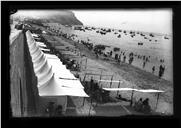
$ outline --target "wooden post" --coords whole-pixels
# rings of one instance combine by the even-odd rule
[[[87,69],[87,57],[86,59],[85,70]]]
[[[102,68],[101,71],[100,79],[101,81],[102,75],[102,70],[103,72]],[[100,84],[100,80],[99,83]]]
[[[120,81],[119,79],[118,88],[120,87]],[[117,91],[117,95],[118,97],[119,90]]]
[[[112,75],[110,85],[110,89],[112,85],[113,76],[115,75]]]
[[[102,75],[103,70],[101,68],[101,72],[100,79],[101,81]]]
[[[82,58],[81,56],[80,65],[80,70],[82,70]]]
[[[83,102],[82,106],[84,106],[85,101],[85,97],[83,98]]]
[[[131,107],[133,103],[133,98],[134,90],[132,90],[131,100],[130,105]]]
[[[160,93],[158,93],[157,96],[157,100],[155,108],[156,111],[158,103]]]
[[[85,72],[85,75],[83,79],[83,83],[84,82],[87,74]]]
[[[91,98],[91,104],[89,110],[89,115],[90,117],[90,112],[92,105],[92,96]]]

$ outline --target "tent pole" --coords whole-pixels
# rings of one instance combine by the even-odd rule
[[[86,59],[85,70],[87,69],[87,57]]]
[[[82,57],[80,57],[80,70],[82,70]]]
[[[85,74],[83,81],[84,82],[87,74]]]
[[[101,72],[100,79],[101,81],[102,75],[103,70],[101,68]]]
[[[157,100],[155,108],[156,111],[158,103],[160,93],[158,93],[157,96]]]
[[[101,80],[102,76],[102,70],[103,72],[102,68],[101,71],[100,80]],[[101,82],[101,81],[100,82],[99,80],[99,85]]]
[[[130,105],[131,107],[133,103],[133,98],[134,90],[132,90],[131,100]]]
[[[113,77],[115,75],[112,75],[110,84],[110,88],[111,88]]]
[[[92,96],[91,98],[91,104],[89,110],[89,115],[90,117],[90,112],[92,104]]]
[[[85,100],[85,96],[83,99],[83,105],[81,106],[84,106]]]
[[[119,79],[118,88],[120,88],[120,81]],[[118,97],[119,90],[117,91],[117,95]]]

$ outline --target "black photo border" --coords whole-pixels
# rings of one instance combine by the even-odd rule
[[[180,127],[180,109],[181,109],[179,97],[180,92],[179,77],[180,72],[179,65],[180,65],[179,60],[179,44],[181,43],[180,38],[180,29],[181,24],[180,19],[181,6],[181,2],[176,1],[174,2],[152,1],[147,2],[141,1],[130,1],[126,2],[118,1],[12,1],[6,2],[2,1],[1,4],[1,38],[1,53],[2,70],[1,74],[2,78],[1,77],[2,82],[1,91],[1,117],[2,127],[8,127],[12,126],[17,127],[34,127],[34,125],[38,127],[65,127],[67,125],[72,125],[74,128],[76,123],[78,127],[89,127],[87,126],[94,127],[122,127],[120,126],[129,127],[166,127],[164,126],[173,127]],[[54,118],[50,119],[38,118],[15,118],[11,117],[10,112],[10,76],[9,72],[10,68],[9,63],[9,35],[10,31],[9,22],[9,15],[17,10],[21,9],[25,10],[32,9],[74,9],[72,10],[79,9],[110,9],[108,10],[117,9],[164,9],[169,8],[173,10],[173,65],[174,76],[173,74],[174,82],[174,116],[162,117],[155,116],[153,117],[139,117],[139,116],[111,118],[97,117],[81,117],[59,118],[61,119]]]

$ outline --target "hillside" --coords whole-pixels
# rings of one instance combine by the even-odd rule
[[[63,25],[83,25],[75,16],[73,12],[71,11],[64,10],[58,11],[59,10],[53,11],[45,10],[37,11],[39,10],[33,11],[25,11],[21,10],[16,13],[12,15],[12,17],[14,20],[23,21],[30,21],[46,23],[59,23]]]

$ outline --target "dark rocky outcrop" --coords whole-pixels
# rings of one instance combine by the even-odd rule
[[[12,17],[14,20],[21,21],[27,21],[41,23],[59,23],[63,25],[83,25],[76,17],[72,11],[64,10],[44,10],[38,11],[40,10],[34,11],[32,9],[31,13],[29,10],[27,14],[30,12],[30,14],[36,13],[34,14],[36,15],[26,15],[26,13],[22,13],[22,11],[20,11],[12,15]]]

